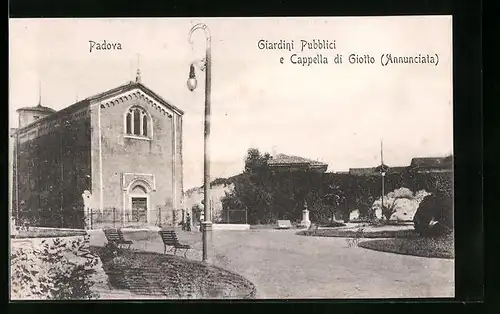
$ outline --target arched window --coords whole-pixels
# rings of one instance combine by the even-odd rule
[[[133,113],[133,119],[134,123],[133,134],[136,135],[141,135],[141,131],[140,124],[142,119],[141,118],[141,113],[139,109],[135,109]]]
[[[148,136],[148,120],[146,115],[143,115],[142,120],[142,126],[143,136]]]
[[[150,125],[148,115],[143,108],[134,107],[129,110],[126,115],[125,122],[125,133],[128,135],[132,135],[137,136],[146,137],[150,136],[151,132],[149,129]]]
[[[131,134],[132,132],[132,113],[130,112],[127,113],[126,122],[126,132],[127,134]]]

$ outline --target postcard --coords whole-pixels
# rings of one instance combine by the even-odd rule
[[[14,300],[247,299],[346,299],[451,298],[455,296],[453,192],[453,93],[452,16],[424,16],[208,18],[9,19],[10,298]]]

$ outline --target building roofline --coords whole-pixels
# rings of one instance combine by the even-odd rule
[[[80,101],[62,109],[58,111],[53,112],[52,114],[45,117],[39,119],[21,128],[16,128],[18,129],[15,131],[15,135],[16,134],[22,133],[31,129],[39,125],[52,120],[57,119],[57,118],[76,110],[86,106],[90,105],[90,103],[88,99],[87,99]]]
[[[92,102],[99,99],[116,95],[121,93],[125,91],[131,90],[135,88],[143,89],[149,96],[153,97],[157,101],[164,105],[168,108],[172,110],[181,115],[183,115],[184,111],[171,104],[144,84],[140,82],[130,81],[129,82],[108,90],[92,96],[87,98],[88,100]]]
[[[171,109],[175,111],[181,115],[184,115],[185,112],[179,108],[173,105],[169,102],[163,98],[163,97],[156,93],[144,84],[139,82],[140,83],[136,83],[146,90],[152,97],[156,98],[156,100],[164,104]]]
[[[99,93],[72,104],[62,109],[57,111],[53,109],[49,108],[49,109],[54,110],[52,114],[37,120],[23,127],[16,130],[15,133],[21,133],[31,129],[32,128],[68,113],[89,105],[93,102],[100,99],[118,94],[136,88],[142,89],[144,91],[150,96],[168,108],[181,115],[185,112],[173,105],[172,105],[142,83],[138,82],[130,81],[129,82],[103,92]],[[17,110],[25,109],[26,108],[21,108]],[[48,108],[47,106],[42,108]]]
[[[288,155],[282,153],[275,156],[268,160],[268,166],[286,166],[293,165],[297,166],[304,165],[316,167],[328,166],[328,164],[326,163],[299,156],[292,155]],[[281,160],[279,160],[284,158],[289,159],[292,161]],[[298,159],[298,161],[293,161],[293,159]]]
[[[16,112],[23,111],[30,111],[45,112],[49,112],[53,113],[57,112],[56,110],[48,107],[37,105],[38,106],[30,107],[23,107],[16,110]]]

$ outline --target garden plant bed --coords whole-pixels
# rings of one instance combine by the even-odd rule
[[[277,229],[277,224],[259,224],[257,225],[250,225],[250,230],[260,230],[273,229]],[[292,222],[291,224],[291,228],[294,229],[296,229],[300,227],[295,223]]]
[[[128,290],[135,294],[154,296],[169,299],[250,299],[255,297],[255,286],[249,281],[238,275],[221,268],[194,261],[188,260],[181,257],[150,252],[123,250],[118,255],[110,254],[109,248],[91,247],[92,251],[100,256],[104,270],[108,275],[111,287]]]
[[[359,243],[358,246],[364,248],[379,251],[399,254],[423,257],[437,258],[454,259],[454,246],[453,235],[436,238],[428,238],[422,237],[402,239],[401,238],[372,240]]]
[[[318,227],[327,228],[333,228],[346,227],[346,224],[342,222],[333,221],[331,222],[322,223],[318,224],[320,226]]]
[[[297,232],[297,235],[309,236],[326,237],[338,237],[351,238],[355,237],[364,238],[413,238],[417,237],[417,233],[412,229],[397,229],[375,230],[378,228],[372,228],[368,230],[361,232],[356,229],[348,229],[344,227],[333,229],[320,229],[312,231],[308,230],[305,230]]]

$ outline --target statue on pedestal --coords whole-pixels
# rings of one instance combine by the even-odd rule
[[[311,223],[311,222],[309,219],[309,211],[307,205],[307,201],[304,201],[304,209],[302,212],[302,220],[300,224],[302,226],[306,228],[310,228],[309,227]]]

